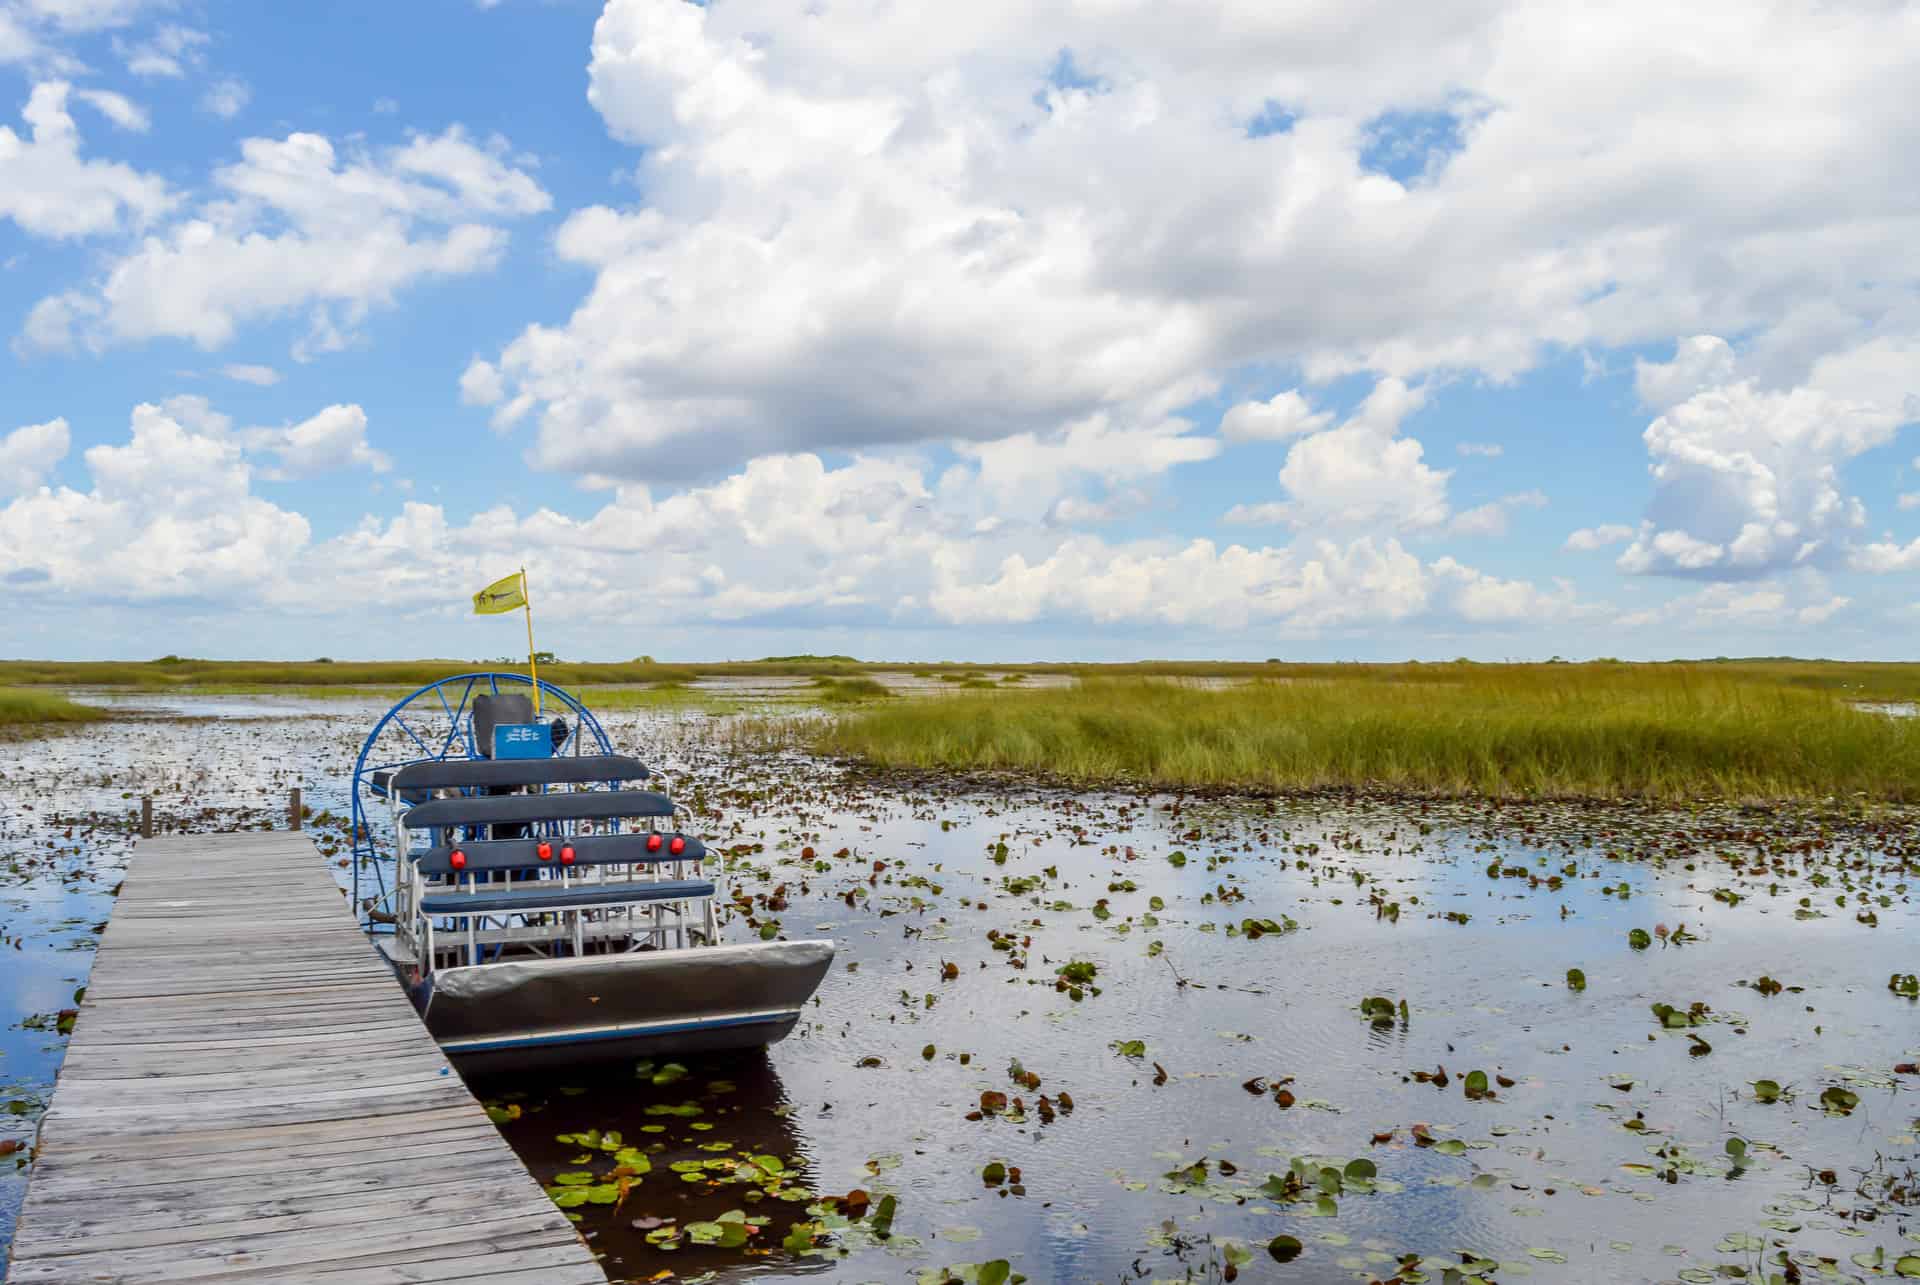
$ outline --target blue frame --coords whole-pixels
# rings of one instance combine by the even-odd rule
[[[372,911],[393,895],[379,864],[394,858],[379,851],[366,804],[369,797],[378,797],[372,782],[374,772],[393,770],[414,762],[477,758],[472,731],[471,700],[480,686],[479,694],[501,694],[502,686],[530,688],[534,682],[525,675],[510,672],[478,671],[448,677],[422,687],[392,706],[373,727],[356,758],[352,776],[352,905],[368,932],[382,931],[371,920]],[[575,718],[569,744],[576,755],[586,736],[591,735],[600,755],[613,753],[611,743],[596,716],[576,697],[543,679],[538,685],[542,694],[564,706]],[[438,743],[437,747],[405,720],[405,710],[428,695],[438,698],[438,711],[449,719],[445,735],[429,732]],[[369,763],[375,745],[391,723],[404,732],[421,752],[409,758]],[[360,885],[363,864],[372,871],[377,894],[369,905],[362,907]],[[458,687],[458,700],[449,700],[448,692]]]

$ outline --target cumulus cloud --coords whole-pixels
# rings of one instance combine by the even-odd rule
[[[221,347],[248,321],[305,313],[309,331],[294,352],[300,358],[344,347],[370,310],[390,304],[401,289],[424,279],[486,270],[497,260],[507,237],[496,221],[545,210],[551,199],[531,176],[505,159],[503,142],[481,147],[455,126],[439,136],[420,136],[401,146],[341,153],[326,137],[308,133],[243,141],[240,160],[213,174],[219,194],[113,261],[96,285],[43,299],[30,315],[23,342],[40,347],[69,347],[77,340],[95,348],[162,337],[186,338],[209,350]]]
[[[63,417],[44,423],[24,426],[0,437],[0,495],[16,495],[37,488],[56,464],[64,458],[69,448],[69,426]]]
[[[1734,382],[1737,361],[1731,346],[1718,336],[1702,335],[1679,340],[1673,360],[1663,363],[1635,360],[1635,390],[1640,399],[1648,408],[1662,411],[1682,403],[1699,393]]]
[[[1418,440],[1400,435],[1401,422],[1426,402],[1427,390],[1392,378],[1381,380],[1353,414],[1335,428],[1301,437],[1290,449],[1278,477],[1288,496],[1284,511],[1289,524],[1303,528],[1390,526],[1407,532],[1435,528],[1450,516],[1446,490],[1451,471],[1434,469],[1424,462],[1424,448]]]
[[[1843,463],[1890,442],[1908,413],[1813,385],[1772,391],[1740,375],[1732,349],[1715,337],[1699,337],[1681,342],[1672,363],[1639,366],[1636,384],[1644,401],[1664,408],[1644,432],[1654,489],[1646,520],[1617,563],[1624,571],[1722,579],[1752,579],[1797,566],[1833,566],[1845,562],[1853,533],[1865,524],[1865,508],[1858,498],[1845,493],[1840,473]]]
[[[1413,381],[1436,369],[1471,369],[1501,381],[1528,369],[1545,347],[1634,345],[1707,330],[1748,334],[1782,322],[1782,297],[1821,297],[1855,331],[1883,315],[1885,291],[1920,278],[1920,175],[1900,160],[1920,146],[1920,122],[1892,108],[1920,70],[1920,41],[1898,5],[1780,13],[1756,29],[1742,0],[1683,6],[1478,3],[1420,8],[1329,0],[1282,6],[1031,5],[995,0],[929,18],[862,5],[802,11],[763,0],[708,7],[674,0],[610,0],[594,32],[589,95],[615,137],[637,146],[644,207],[578,211],[556,236],[556,252],[595,271],[594,287],[564,323],[530,327],[496,356],[498,426],[534,424],[533,460],[547,467],[635,478],[729,466],[760,451],[1018,436],[1106,412],[1129,418],[1180,388],[1287,365],[1316,380],[1363,370]],[[1678,51],[1715,48],[1707,63]]]
[[[956,626],[1063,620],[1228,633],[1250,628],[1300,634],[1418,621],[1475,629],[1557,617],[1575,609],[1569,593],[1487,576],[1446,557],[1427,564],[1392,539],[1315,540],[1279,548],[1158,540],[1110,541],[1041,521],[984,522],[914,458],[859,456],[833,468],[811,453],[760,457],[722,480],[657,497],[645,486],[623,486],[585,518],[498,505],[455,523],[441,506],[414,501],[317,542],[304,519],[256,494],[260,481],[342,467],[380,466],[368,456],[361,409],[333,406],[288,429],[239,429],[201,398],[183,397],[135,409],[130,442],[85,452],[92,490],[47,489],[0,507],[0,561],[45,573],[35,587],[70,598],[243,600],[292,613],[344,591],[413,612],[504,560],[540,568],[547,603],[577,620],[618,621],[668,616],[684,622]],[[1103,516],[1055,504],[1065,523]],[[1124,489],[1101,503],[1128,503]]]
[[[1603,524],[1597,527],[1577,529],[1569,535],[1562,547],[1570,551],[1588,552],[1633,539],[1636,530],[1632,527],[1622,524]]]
[[[248,432],[246,442],[251,449],[269,451],[277,457],[277,465],[261,474],[266,480],[295,480],[358,467],[384,473],[392,467],[388,456],[372,448],[366,440],[367,417],[359,405],[332,405],[301,423],[282,429],[258,429]]]
[[[83,158],[77,127],[66,106],[72,87],[65,81],[47,81],[35,86],[22,113],[31,135],[25,138],[0,124],[0,217],[9,217],[29,234],[56,239],[78,238],[142,225],[164,214],[176,201],[163,180],[118,162]],[[94,99],[124,103],[129,111],[138,111],[117,95],[94,94]]]
[[[1330,412],[1315,412],[1307,398],[1296,389],[1280,393],[1268,400],[1242,403],[1229,410],[1221,420],[1221,434],[1229,440],[1284,440],[1314,432],[1326,426],[1334,418]]]
[[[87,492],[63,487],[27,494],[0,508],[0,564],[42,571],[49,588],[80,597],[105,596],[124,601],[242,594],[250,587],[283,582],[289,561],[310,539],[307,520],[250,494],[250,472],[238,442],[219,433],[200,431],[158,405],[142,404],[134,409],[128,443],[90,447],[82,456],[93,483]]]

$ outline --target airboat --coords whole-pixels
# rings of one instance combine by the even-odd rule
[[[763,1046],[787,1037],[831,964],[832,940],[724,942],[715,905],[724,904],[716,855],[686,827],[692,817],[664,794],[638,787],[652,775],[638,759],[616,752],[600,722],[580,700],[551,683],[510,672],[460,674],[423,687],[389,709],[368,735],[355,762],[352,784],[352,898],[363,925],[445,1052],[461,1070],[480,1072]]]

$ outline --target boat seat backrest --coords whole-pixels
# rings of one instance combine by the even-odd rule
[[[658,849],[649,851],[649,834],[627,834],[475,841],[434,847],[414,858],[421,875],[438,876],[530,869],[561,869],[618,864],[640,865],[674,861],[701,861],[708,851],[698,838],[662,833]],[[464,855],[464,865],[456,870],[450,858],[456,849]],[[574,862],[564,863],[564,848],[573,848]],[[544,860],[539,857],[538,850],[544,843],[551,854]],[[682,843],[682,850],[676,854],[671,847],[676,838]]]
[[[411,763],[393,773],[388,787],[405,790],[480,789],[542,785],[609,783],[646,780],[650,771],[636,759],[622,755],[581,755],[519,760],[457,759]]]
[[[475,752],[484,758],[492,758],[494,727],[503,724],[526,724],[534,721],[534,706],[530,696],[519,693],[476,694],[471,703],[471,720]]]
[[[563,884],[556,880],[542,880],[512,885],[483,885],[472,891],[459,890],[437,891],[421,900],[421,913],[432,916],[519,914],[607,905],[690,900],[714,896],[715,884],[702,880],[647,880],[611,883]]]
[[[651,791],[587,790],[562,792],[439,798],[418,804],[401,815],[400,822],[410,830],[476,825],[610,820],[649,817],[672,817],[675,806],[666,795]]]

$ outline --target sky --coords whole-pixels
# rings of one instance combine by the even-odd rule
[[[514,618],[472,616],[471,592],[525,565],[542,647],[572,659],[728,659],[813,651],[889,659],[1514,659],[1760,655],[1913,659],[1920,589],[1920,9],[1908,0],[1620,0],[975,0],[963,6],[882,0],[444,0],[299,6],[180,0],[0,0],[0,655],[32,658],[508,656],[524,643]]]

